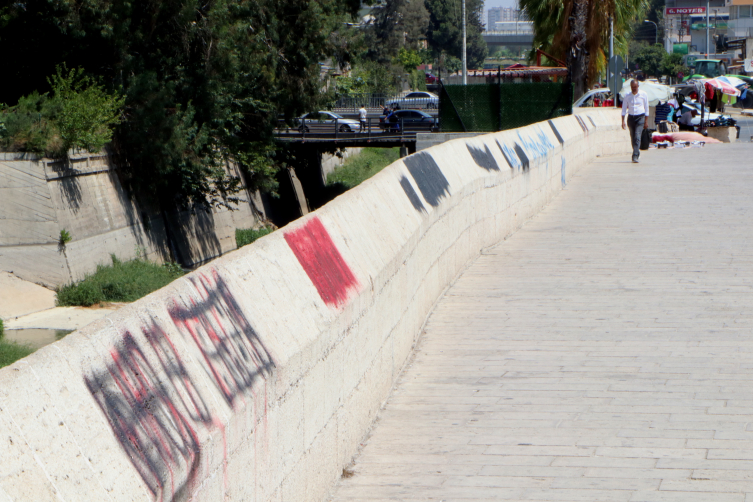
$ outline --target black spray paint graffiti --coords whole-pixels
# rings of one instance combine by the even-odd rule
[[[519,144],[515,143],[514,149],[522,164],[522,167],[524,171],[529,169],[530,165],[530,162],[524,150]]]
[[[104,368],[85,377],[86,385],[108,421],[116,438],[156,500],[171,500],[185,498],[195,480],[201,457],[198,430],[219,428],[225,436],[221,423],[211,411],[211,397],[203,397],[201,388],[196,386],[170,336],[152,319],[141,331],[147,344],[141,346],[130,332],[125,333],[119,346],[110,351],[112,360]],[[215,273],[212,279],[203,276],[191,280],[201,299],[187,307],[174,304],[170,309],[170,315],[180,334],[181,342],[196,346],[201,356],[201,366],[229,405],[233,406],[257,382],[265,380],[274,366],[273,359],[241,312],[238,305],[223,280]]]
[[[488,171],[499,171],[500,169],[494,157],[488,147],[489,146],[484,145],[484,150],[471,145],[467,144],[467,149],[478,166]]]
[[[553,132],[561,145],[564,144],[564,140],[555,126],[552,120],[548,120],[548,124],[549,124]]]
[[[406,176],[401,176],[399,182],[406,195],[414,208],[415,209],[420,212],[427,212],[417,193],[415,191]]]
[[[424,152],[420,152],[403,159],[403,161],[416,183],[424,198],[431,206],[435,207],[439,205],[441,199],[450,194],[449,183],[431,154]]]

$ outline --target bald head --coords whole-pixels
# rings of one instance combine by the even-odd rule
[[[639,89],[639,85],[637,81],[636,80],[632,80],[630,86],[632,94],[637,94],[637,93]]]

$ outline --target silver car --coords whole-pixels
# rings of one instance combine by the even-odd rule
[[[299,131],[308,133],[312,130],[320,132],[335,132],[335,124],[339,132],[356,132],[360,131],[360,121],[345,118],[336,113],[328,111],[318,111],[309,113],[299,118]]]
[[[408,109],[418,109],[422,108],[429,109],[434,109],[438,108],[439,102],[439,97],[431,92],[419,91],[411,92],[401,98],[397,98],[389,102],[388,105],[393,108]]]

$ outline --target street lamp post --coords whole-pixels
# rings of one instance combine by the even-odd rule
[[[649,20],[644,20],[644,23],[649,23],[654,24],[655,28],[655,46],[658,42],[658,27],[657,23],[654,22]]]

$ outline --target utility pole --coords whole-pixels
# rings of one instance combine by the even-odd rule
[[[613,22],[613,18],[610,14],[609,21],[609,62],[608,66],[607,75],[610,80],[607,84],[609,88],[613,89],[613,97],[614,106],[617,107],[617,85],[616,87],[617,79],[617,75],[620,75],[615,63],[613,68],[614,74],[611,76],[609,76],[609,66],[613,63],[612,59],[614,55],[614,41]]]
[[[466,24],[466,0],[462,0],[462,21],[463,25],[462,46],[462,75],[463,85],[467,85],[467,49],[466,45],[467,41]]]
[[[708,60],[709,54],[710,35],[710,31],[709,22],[710,24],[709,15],[710,6],[709,4],[709,0],[707,0],[706,3],[706,57]]]

